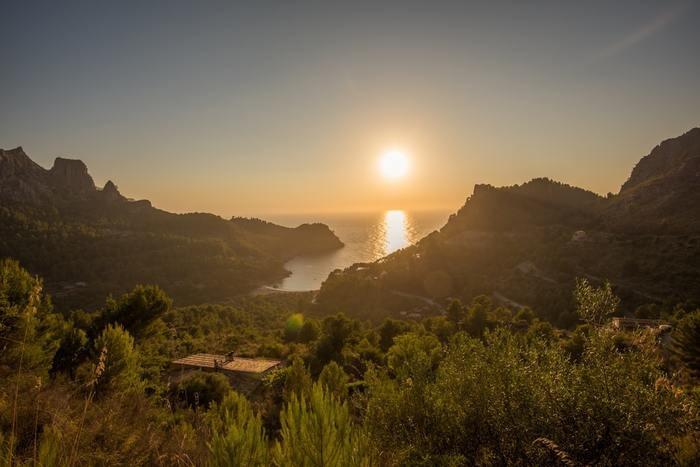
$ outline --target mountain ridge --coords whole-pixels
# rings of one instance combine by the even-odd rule
[[[259,286],[277,281],[289,273],[282,265],[295,255],[329,251],[342,247],[344,243],[324,224],[303,225],[293,228],[280,226],[256,219],[243,220],[239,218],[225,219],[209,213],[172,213],[156,208],[147,200],[131,200],[122,195],[111,179],[101,188],[96,187],[85,163],[77,159],[57,157],[51,169],[45,169],[31,160],[22,147],[0,151],[0,257],[14,257],[34,273],[44,277],[50,290],[60,305],[89,306],[107,294],[128,290],[138,283],[158,283],[177,300],[186,303],[226,299]],[[77,289],[73,283],[88,284]]]
[[[412,313],[421,310],[420,301],[412,303],[405,297],[419,295],[435,301],[455,297],[468,301],[480,294],[487,294],[511,307],[513,303],[533,307],[543,317],[564,327],[571,324],[573,305],[570,295],[578,276],[592,281],[611,280],[629,311],[648,302],[670,307],[680,302],[690,301],[691,306],[700,306],[700,203],[698,186],[700,181],[700,129],[696,128],[678,137],[665,140],[638,163],[618,194],[604,198],[594,193],[545,178],[534,179],[523,184],[503,187],[478,184],[462,206],[439,231],[429,235],[415,244],[370,264],[357,265],[331,274],[323,284],[317,299],[320,308],[326,310],[364,310],[361,317],[373,319],[402,311]],[[666,297],[663,305],[656,297]]]

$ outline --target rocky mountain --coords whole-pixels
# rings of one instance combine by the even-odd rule
[[[510,307],[530,306],[544,317],[562,326],[571,325],[573,307],[571,293],[576,277],[585,277],[594,282],[612,280],[628,314],[644,304],[671,307],[683,302],[689,307],[700,306],[700,152],[700,129],[696,128],[681,136],[663,142],[640,161],[618,194],[604,198],[594,193],[544,178],[508,187],[476,185],[472,194],[441,230],[430,235],[414,245],[371,264],[355,266],[331,275],[323,285],[317,300],[320,307],[330,310],[354,309],[366,311],[366,318],[402,313],[426,313],[426,299],[435,304],[455,296],[469,301],[476,295],[485,294]]]
[[[219,300],[277,280],[287,274],[283,267],[284,262],[299,254],[323,252],[342,247],[342,242],[322,223],[289,228],[256,219],[233,218],[229,220],[207,213],[174,214],[155,208],[146,200],[133,201],[122,195],[111,180],[102,188],[97,188],[84,163],[79,160],[58,157],[49,171],[32,161],[21,148],[0,151],[0,257],[12,257],[47,280],[47,285],[59,305],[83,306],[92,305],[107,294],[129,289],[137,283],[152,283],[162,285],[180,303]]]
[[[618,195],[611,200],[606,207],[605,214],[606,221],[615,228],[629,229],[662,233],[700,233],[700,166],[700,128],[695,128],[680,136],[666,140],[656,147],[635,166],[629,178],[622,186]]]
[[[0,198],[6,201],[36,203],[43,199],[49,198],[52,192],[48,172],[29,158],[24,152],[23,148],[19,147],[11,150],[0,149]]]
[[[22,147],[9,150],[0,149],[0,200],[7,202],[40,206],[45,205],[54,205],[72,201],[105,198],[115,201],[119,200],[126,201],[112,181],[108,181],[102,190],[97,189],[92,178],[88,172],[87,166],[80,160],[57,157],[51,169],[45,169],[33,161],[24,151]]]

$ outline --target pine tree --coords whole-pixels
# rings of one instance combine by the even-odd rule
[[[96,382],[95,390],[98,394],[103,391],[124,390],[134,387],[139,383],[140,368],[138,352],[134,348],[134,338],[119,324],[107,326],[95,342],[95,351],[100,352],[105,351],[106,355],[104,371]]]
[[[294,395],[281,414],[281,440],[275,444],[274,457],[277,465],[284,466],[324,467],[329,466],[370,466],[369,451],[364,433],[352,422],[347,403],[341,402],[320,384],[314,384],[309,398],[300,398]]]
[[[325,366],[319,376],[318,382],[325,387],[325,389],[341,400],[347,396],[347,385],[349,378],[343,369],[335,362],[331,362]]]
[[[224,399],[220,405],[214,403],[207,415],[207,420],[213,433],[212,439],[208,446],[211,454],[209,465],[213,467],[238,466],[268,466],[268,444],[262,424],[260,416],[254,413],[245,397],[232,391]]]
[[[456,326],[464,319],[465,315],[465,308],[459,299],[453,299],[448,306],[446,311],[448,320]]]
[[[292,362],[291,367],[287,369],[287,374],[285,382],[284,392],[285,400],[289,401],[293,396],[302,397],[306,397],[310,391],[312,384],[311,377],[301,358],[295,357]]]

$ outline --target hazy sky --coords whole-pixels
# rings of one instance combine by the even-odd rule
[[[126,196],[151,199],[156,206],[175,211],[211,211],[225,216],[383,208],[460,207],[475,183],[514,184],[542,175],[604,193],[618,190],[637,160],[659,142],[700,125],[700,2],[651,1],[381,2],[290,1],[214,2],[169,0],[161,2],[2,2],[0,35],[0,148],[22,145],[30,156],[47,168],[58,154],[82,159],[99,185],[111,178]],[[412,172],[400,182],[388,183],[378,176],[375,159],[384,148],[400,145],[412,155]]]

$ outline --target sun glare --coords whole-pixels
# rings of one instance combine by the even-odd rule
[[[385,152],[380,156],[379,163],[379,168],[384,178],[391,180],[395,180],[404,177],[409,169],[409,162],[408,158],[404,152],[398,149],[392,149]]]

